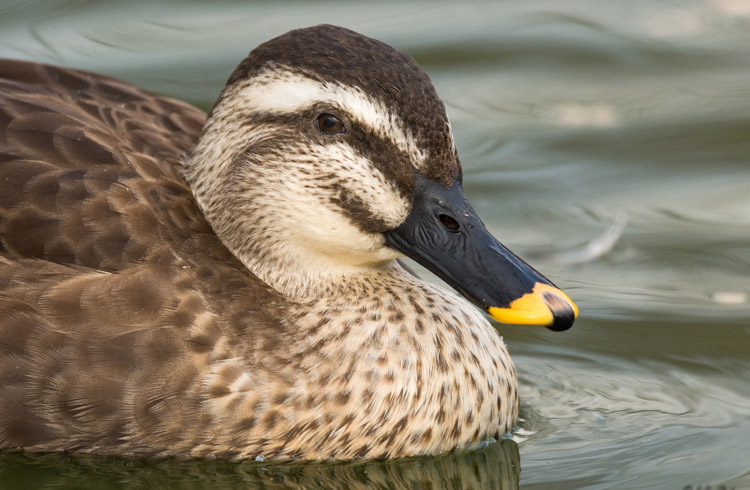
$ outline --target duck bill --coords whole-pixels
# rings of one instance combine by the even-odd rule
[[[505,247],[489,233],[466,198],[458,180],[448,188],[417,175],[413,206],[405,221],[396,229],[385,234],[387,244],[422,265],[445,281],[470,301],[481,308],[497,321],[504,323],[547,326],[550,330],[561,331],[570,328],[578,314],[578,308],[567,295],[554,286],[551,282]]]

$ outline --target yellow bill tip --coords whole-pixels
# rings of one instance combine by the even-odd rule
[[[515,300],[507,308],[489,307],[488,312],[491,317],[497,321],[503,323],[525,325],[538,325],[550,327],[554,330],[564,330],[570,327],[578,314],[578,308],[572,300],[563,292],[550,284],[537,283],[532,291]]]

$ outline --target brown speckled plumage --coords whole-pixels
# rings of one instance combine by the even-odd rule
[[[499,336],[478,311],[456,295],[409,275],[394,260],[378,233],[397,219],[372,205],[380,201],[402,213],[407,210],[414,170],[408,158],[420,158],[418,171],[439,183],[457,178],[459,167],[444,110],[427,78],[411,59],[382,44],[339,28],[324,26],[293,32],[259,47],[233,74],[196,147],[206,115],[191,107],[93,73],[0,59],[0,447],[109,453],[214,455],[219,457],[328,458],[385,457],[435,453],[497,437],[510,429],[517,415],[516,372]],[[246,111],[239,94],[260,71],[281,66],[316,81],[327,80],[355,88],[395,111],[414,137],[394,144],[383,135],[367,139],[367,129],[352,116],[348,147],[307,131],[308,114],[299,123],[258,111]],[[273,227],[292,213],[285,208],[331,210],[344,241],[352,235],[366,243],[333,280],[331,271],[300,273],[297,248],[286,254],[285,232]],[[396,161],[374,163],[358,188],[357,167],[342,167],[341,174],[323,174],[319,162],[329,147],[337,155],[375,156],[390,147]],[[325,264],[350,252],[325,243],[309,262]],[[293,184],[304,190],[299,204],[282,191]],[[388,65],[386,70],[356,72],[364,63]],[[413,144],[429,150],[427,157],[406,152]],[[343,52],[360,64],[340,60]]]

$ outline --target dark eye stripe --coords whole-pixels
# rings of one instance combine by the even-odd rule
[[[375,168],[379,169],[388,180],[408,199],[411,194],[414,183],[414,168],[410,165],[405,165],[404,162],[409,162],[411,157],[386,136],[375,132],[368,126],[359,122],[356,118],[346,113],[348,123],[344,128],[345,133],[350,136],[345,142],[360,155],[369,160]],[[321,116],[331,114],[323,111],[331,109],[320,107],[315,107],[306,112],[285,114],[279,113],[258,112],[249,114],[248,125],[255,125],[276,126],[281,130],[299,131],[312,130],[320,136],[319,144],[333,144],[338,143],[338,139],[318,128],[318,121]],[[276,147],[272,145],[262,151],[278,151]],[[252,151],[261,151],[258,147]]]
[[[332,134],[345,133],[346,129],[344,125],[341,120],[334,116],[330,114],[320,114],[317,119],[317,125],[319,130],[323,132],[328,134]]]

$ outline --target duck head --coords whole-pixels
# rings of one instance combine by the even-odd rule
[[[339,27],[324,25],[289,32],[258,47],[237,67],[209,115],[197,147],[185,162],[185,175],[204,214],[222,241],[251,271],[275,289],[290,296],[303,297],[390,266],[395,259],[406,255],[429,269],[496,320],[507,323],[544,325],[556,331],[570,328],[578,312],[575,304],[548,280],[507,249],[489,233],[466,198],[461,187],[461,168],[445,108],[429,79],[412,58],[380,42]]]

